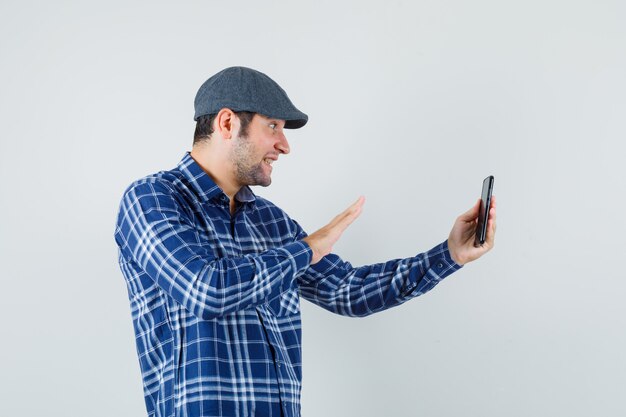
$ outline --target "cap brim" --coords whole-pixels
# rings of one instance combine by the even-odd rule
[[[286,120],[284,128],[289,129],[297,129],[302,127],[307,124],[308,118],[307,116],[307,118],[290,120]]]

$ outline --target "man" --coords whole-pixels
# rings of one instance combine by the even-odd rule
[[[120,265],[128,287],[148,416],[299,416],[302,368],[301,357],[300,296],[332,312],[349,316],[365,316],[399,304],[426,292],[464,264],[480,257],[493,246],[495,231],[495,201],[491,208],[486,242],[481,248],[473,245],[479,203],[457,219],[447,241],[415,257],[355,268],[331,252],[333,245],[360,213],[364,202],[362,197],[320,230],[308,235],[276,205],[254,194],[248,186],[271,184],[272,164],[290,151],[284,129],[303,127],[309,118],[295,107],[281,87],[264,74],[248,68],[232,67],[217,73],[201,86],[195,100],[196,133],[191,153],[186,153],[176,168],[151,175],[132,183],[123,195],[115,233]]]

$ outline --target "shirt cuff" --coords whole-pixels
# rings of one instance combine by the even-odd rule
[[[433,271],[439,278],[440,280],[455,272],[463,267],[463,265],[457,264],[453,259],[449,251],[447,240],[425,253],[428,264]]]

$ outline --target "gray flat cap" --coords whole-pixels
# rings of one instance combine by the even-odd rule
[[[204,115],[216,114],[223,108],[228,108],[235,112],[246,111],[258,113],[270,118],[285,120],[285,128],[295,129],[304,126],[308,120],[308,116],[294,106],[283,89],[274,81],[266,75],[258,71],[244,67],[229,67],[215,74],[202,84],[196,95],[194,103],[195,111],[194,121]]]

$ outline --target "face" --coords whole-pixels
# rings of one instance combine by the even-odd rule
[[[256,113],[248,126],[247,136],[233,136],[233,144],[230,154],[230,159],[233,165],[237,181],[242,185],[254,185],[269,186],[271,182],[272,164],[276,162],[280,154],[286,154],[290,151],[288,143],[283,131],[285,122],[282,120],[267,118]]]

